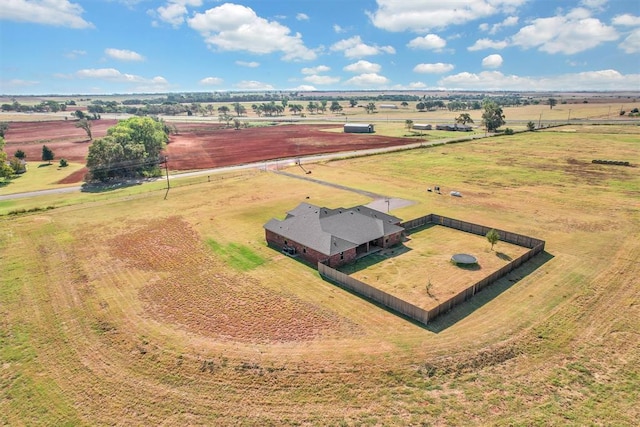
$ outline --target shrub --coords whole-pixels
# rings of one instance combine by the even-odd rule
[[[66,159],[62,158],[61,158],[59,162],[60,167],[67,167],[68,165],[68,161]]]
[[[510,128],[505,128],[504,134],[507,135],[512,135],[514,134],[514,130]]]

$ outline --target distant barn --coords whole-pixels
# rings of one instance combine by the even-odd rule
[[[454,131],[458,131],[467,132],[472,131],[472,127],[468,125],[457,123],[456,124],[436,125],[436,129],[439,130]]]
[[[344,133],[374,133],[374,125],[372,124],[349,123],[344,125]]]
[[[430,124],[413,124],[412,129],[419,130],[432,130],[432,125]]]

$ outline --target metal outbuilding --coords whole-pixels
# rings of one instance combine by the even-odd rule
[[[347,133],[374,133],[374,125],[372,124],[354,123],[349,123],[344,125],[344,132]]]

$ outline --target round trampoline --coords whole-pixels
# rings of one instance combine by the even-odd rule
[[[456,254],[452,256],[451,261],[457,264],[469,265],[478,263],[477,262],[477,258],[473,256],[468,254]]]

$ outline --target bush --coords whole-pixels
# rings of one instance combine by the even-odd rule
[[[68,165],[68,161],[66,159],[62,158],[61,158],[59,162],[60,167],[67,167]]]
[[[514,134],[514,130],[510,128],[506,128],[504,132],[505,135],[512,135]]]

